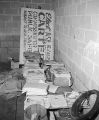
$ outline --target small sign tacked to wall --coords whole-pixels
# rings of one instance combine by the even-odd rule
[[[21,8],[21,27],[20,44],[20,64],[24,64],[24,61],[25,59],[23,55],[24,51],[28,51],[32,52],[35,51],[39,51],[41,55],[44,60],[53,60],[54,56],[54,12],[51,10],[34,9],[28,8]]]

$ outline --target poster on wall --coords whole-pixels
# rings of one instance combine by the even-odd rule
[[[25,59],[23,55],[24,51],[28,51],[32,52],[35,51],[39,51],[41,55],[41,57],[45,60],[53,60],[54,58],[54,11],[50,10],[35,9],[27,8],[21,8],[21,26],[20,43],[20,64],[24,64],[24,61]]]

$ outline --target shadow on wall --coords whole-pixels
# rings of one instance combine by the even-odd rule
[[[18,35],[4,35],[6,36],[2,35],[4,36],[0,36],[0,62],[7,62],[8,61],[8,57],[13,57],[18,60],[19,59],[19,55],[20,41],[20,36]]]

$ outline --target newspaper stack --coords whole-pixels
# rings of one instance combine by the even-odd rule
[[[38,63],[28,61],[27,59],[24,66],[24,67],[35,68],[33,67],[40,68]]]
[[[33,68],[25,67],[23,71],[23,75],[26,79],[26,82],[31,83],[45,83],[46,77],[45,79],[44,69],[38,68]]]
[[[45,61],[45,65],[47,66],[51,65],[53,67],[64,67],[64,64],[61,62],[57,62],[53,60],[49,61]]]
[[[71,84],[70,78],[71,78],[70,74],[66,69],[65,67],[61,67],[57,66],[58,67],[52,67],[51,70],[52,74],[53,73],[55,78],[54,79],[54,84],[60,86],[70,86]]]
[[[27,95],[47,95],[48,84],[44,83],[36,83],[32,84],[30,83],[26,83],[23,88],[22,90],[23,92],[27,92]]]

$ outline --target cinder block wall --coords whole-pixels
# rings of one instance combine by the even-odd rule
[[[55,4],[54,8],[55,8],[56,19],[55,24],[55,56],[56,60],[63,61],[71,72],[75,80],[75,82],[74,84],[78,90],[83,90],[94,89],[94,88],[99,90],[99,0],[55,0]]]
[[[53,0],[0,0],[0,63],[1,61],[5,62],[9,61],[8,60],[9,55],[11,57],[15,57],[13,58],[18,59],[19,57],[19,53],[20,37],[20,19],[21,7],[27,7],[34,8],[38,8],[38,6],[41,6],[42,9],[53,9]]]

